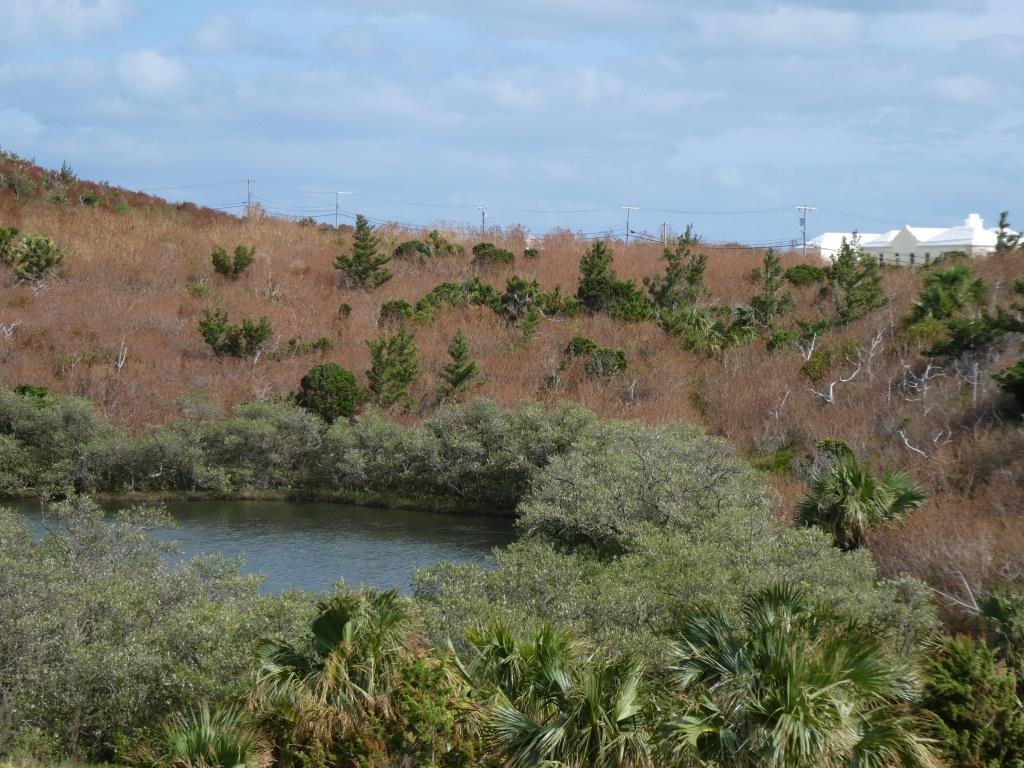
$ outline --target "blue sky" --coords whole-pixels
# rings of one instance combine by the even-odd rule
[[[67,159],[81,176],[139,189],[233,182],[160,192],[170,197],[224,205],[245,200],[245,178],[255,178],[254,195],[272,209],[296,214],[333,210],[335,190],[352,191],[343,206],[379,218],[414,222],[479,221],[476,203],[487,201],[490,224],[522,223],[535,232],[558,226],[589,232],[622,227],[622,204],[635,204],[634,227],[655,232],[664,220],[678,231],[690,220],[709,239],[761,242],[798,236],[796,204],[818,205],[809,228],[878,231],[905,223],[939,226],[958,222],[972,210],[992,221],[1002,208],[1024,217],[1024,0],[632,0],[416,0],[293,0],[287,3],[114,0],[0,0],[0,146],[54,167]]]

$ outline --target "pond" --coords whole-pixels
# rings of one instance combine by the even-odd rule
[[[351,587],[362,584],[379,588],[396,588],[408,594],[413,570],[446,560],[487,565],[491,549],[509,544],[513,538],[513,521],[499,516],[457,516],[415,511],[358,507],[329,503],[269,501],[184,501],[165,504],[179,527],[157,533],[158,537],[176,542],[185,557],[208,554],[245,558],[245,570],[265,575],[264,591],[276,592],[290,587],[322,592],[343,578]],[[0,505],[19,510],[29,517],[35,530],[42,532],[42,520],[38,502],[0,501]]]

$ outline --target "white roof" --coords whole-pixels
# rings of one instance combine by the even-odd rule
[[[880,234],[859,233],[860,245],[864,248],[886,248],[901,232],[906,231],[921,245],[949,248],[963,247],[994,248],[997,240],[996,229],[985,229],[983,220],[979,214],[971,213],[962,225],[946,228],[907,226]],[[820,235],[809,242],[820,249],[823,253],[838,251],[843,239],[851,241],[855,233],[845,232],[831,232]]]

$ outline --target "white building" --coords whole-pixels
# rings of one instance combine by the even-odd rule
[[[878,258],[879,263],[908,266],[926,264],[944,254],[957,251],[973,256],[982,255],[994,252],[997,239],[996,228],[985,229],[983,220],[979,214],[971,213],[962,225],[946,228],[918,227],[907,226],[883,233],[857,233],[863,251]],[[818,249],[821,259],[833,259],[838,252],[844,238],[850,242],[855,234],[828,232],[810,240],[809,244]]]

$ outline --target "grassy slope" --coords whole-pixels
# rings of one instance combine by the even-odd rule
[[[0,189],[0,225],[51,234],[68,253],[61,275],[37,294],[0,275],[0,324],[21,321],[8,341],[0,337],[0,380],[9,386],[28,382],[91,398],[117,423],[130,431],[177,418],[179,398],[194,392],[223,410],[248,399],[293,391],[309,366],[325,358],[350,368],[364,383],[369,354],[364,341],[377,335],[378,306],[393,298],[414,301],[442,281],[461,280],[478,273],[464,256],[423,264],[392,262],[396,278],[372,293],[345,289],[331,261],[351,236],[272,219],[242,220],[192,206],[171,206],[149,197],[96,186],[106,203],[98,208],[47,201],[42,169],[28,169],[37,181],[35,196],[25,199]],[[415,389],[420,411],[401,417],[412,420],[432,410],[448,342],[461,327],[469,336],[472,351],[487,379],[477,393],[505,404],[531,398],[546,402],[571,397],[605,417],[636,418],[651,424],[676,419],[700,422],[755,457],[789,443],[798,457],[824,437],[840,436],[879,467],[902,465],[927,485],[934,499],[928,508],[875,543],[882,560],[920,570],[946,559],[974,572],[1024,553],[1024,438],[1018,425],[992,420],[999,394],[986,376],[974,405],[967,385],[950,370],[934,383],[925,401],[904,398],[892,385],[902,377],[903,365],[919,366],[923,359],[915,349],[898,349],[893,332],[919,290],[921,275],[912,270],[889,270],[885,278],[890,306],[819,343],[819,348],[838,348],[848,340],[863,346],[880,330],[886,337],[869,368],[850,384],[838,385],[836,402],[829,406],[811,392],[796,349],[769,353],[761,341],[711,360],[687,351],[652,324],[627,324],[601,316],[543,322],[528,345],[488,309],[442,311],[436,324],[416,330],[425,370]],[[224,307],[233,320],[267,314],[280,342],[329,336],[336,345],[330,353],[257,363],[212,357],[195,328],[203,308]],[[588,245],[567,233],[543,238],[541,258],[479,273],[500,287],[511,274],[538,279],[543,288],[575,293],[579,257]],[[632,370],[607,382],[587,377],[580,367],[570,368],[556,389],[543,387],[569,338],[583,334],[603,345],[625,349]],[[707,280],[713,299],[726,305],[747,299],[755,290],[748,276],[764,255],[747,249],[708,248]],[[1020,255],[979,260],[977,270],[994,290],[993,300],[1008,303],[1013,277],[1024,274]],[[256,246],[256,263],[233,283],[212,272],[208,254],[217,245],[231,250],[238,243]],[[659,245],[617,246],[616,268],[621,276],[637,278],[663,270]],[[798,316],[811,320],[829,308],[816,286],[794,290]],[[803,485],[786,476],[774,479],[786,498],[793,500]],[[492,239],[522,254],[522,233],[509,232]],[[386,250],[417,233],[383,231]],[[128,349],[127,363],[119,376],[112,363],[123,340]],[[1018,343],[993,363],[994,371],[1021,356]],[[189,280],[206,284],[210,295],[196,298],[184,288]],[[931,455],[926,459],[906,448],[898,430]],[[342,301],[354,308],[347,321],[337,315]],[[0,162],[0,173],[11,173],[11,162]],[[845,376],[851,367],[841,363],[834,372]],[[134,208],[115,212],[118,199]],[[785,263],[797,263],[800,256],[788,253]]]

